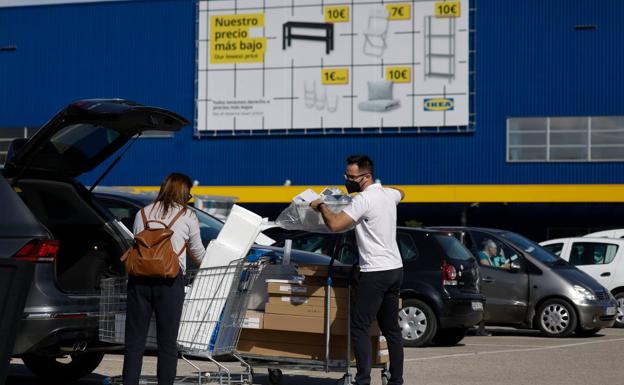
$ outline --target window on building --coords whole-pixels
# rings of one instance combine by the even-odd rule
[[[576,162],[607,161],[624,161],[624,116],[593,116],[589,117],[547,117],[507,118],[507,162]]]

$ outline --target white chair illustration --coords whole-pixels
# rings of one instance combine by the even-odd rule
[[[368,20],[366,31],[364,33],[364,42],[363,53],[369,56],[382,57],[387,46],[386,39],[388,30],[389,22],[388,18],[389,16],[387,9],[384,7],[378,7],[371,11]]]

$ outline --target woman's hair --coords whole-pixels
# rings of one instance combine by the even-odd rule
[[[179,173],[172,173],[167,175],[163,181],[157,196],[154,202],[162,204],[162,217],[166,216],[171,207],[177,204],[184,206],[186,205],[190,197],[190,190],[192,186],[192,181],[187,175]]]

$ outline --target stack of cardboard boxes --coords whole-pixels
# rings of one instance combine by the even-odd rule
[[[328,266],[299,265],[298,272],[304,279],[282,280],[268,280],[266,286],[268,297],[264,311],[248,311],[244,323],[237,349],[240,353],[263,356],[318,360],[325,361],[325,347],[326,289],[325,284],[328,272]],[[340,274],[348,274],[347,270],[343,269],[333,273],[337,275],[330,292],[330,360],[345,360],[347,352],[347,309],[348,291],[345,278],[340,278]],[[375,323],[371,329],[372,346],[376,364],[382,364],[388,362],[388,352],[386,342]]]

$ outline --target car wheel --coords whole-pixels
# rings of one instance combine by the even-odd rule
[[[577,324],[577,317],[574,309],[569,303],[564,300],[558,299],[551,299],[543,303],[540,307],[537,313],[537,324],[542,333],[549,337],[566,337],[570,335],[575,331]]]
[[[467,329],[468,328],[449,328],[447,329],[441,329],[437,332],[432,341],[434,344],[444,346],[452,346],[457,344],[464,339]]]
[[[38,355],[32,354],[24,355],[22,359],[26,367],[39,377],[58,380],[63,380],[70,381],[77,380],[93,372],[98,367],[105,354],[99,353],[91,353],[73,354],[63,357],[58,357]]]
[[[615,322],[613,326],[617,328],[624,328],[624,292],[618,292],[620,293],[615,294],[615,299],[617,300],[618,304],[618,305]]]
[[[421,347],[429,345],[437,330],[437,321],[433,310],[423,301],[416,299],[408,299],[403,301],[403,306],[399,311],[399,325],[402,331],[402,334],[404,346],[415,347]]]

